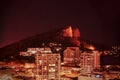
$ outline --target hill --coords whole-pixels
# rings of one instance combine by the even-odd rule
[[[90,48],[88,47],[92,45],[93,46],[94,44],[96,49],[102,47],[103,49],[103,46],[101,45],[96,45],[96,44],[86,40],[82,39],[80,39],[80,32],[78,28],[69,26],[67,27],[61,28],[52,30],[48,32],[39,34],[34,36],[29,37],[27,38],[14,43],[6,46],[0,49],[0,56],[1,54],[0,59],[2,59],[0,60],[5,59],[11,56],[19,56],[19,54],[21,51],[25,51],[28,49],[26,48],[31,48],[42,47],[44,43],[46,45],[44,46],[49,46],[50,43],[54,43],[61,44],[61,47],[73,46],[77,46],[81,48],[81,47],[86,48]]]

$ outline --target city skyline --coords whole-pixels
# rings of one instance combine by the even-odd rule
[[[64,45],[66,44],[70,44],[69,45],[63,46],[63,43],[61,43],[65,40],[66,41],[69,42],[69,38],[74,44],[74,41],[77,41],[80,36],[79,34],[79,30],[75,28],[73,32],[73,34],[71,26],[67,28],[62,30],[63,32],[60,38],[58,38],[58,35],[57,35],[53,33],[50,34],[54,34],[54,38],[51,38],[50,35],[46,37],[45,35],[41,36],[42,37],[37,36],[36,38],[28,39],[24,41],[21,43],[14,44],[6,47],[1,50],[4,50],[0,52],[1,53],[0,69],[0,79],[4,80],[9,79],[14,79],[19,80],[17,79],[36,80],[47,80],[51,79],[51,80],[55,79],[60,80],[84,80],[82,79],[90,80],[88,79],[95,80],[103,80],[114,79],[118,79],[120,78],[119,73],[120,68],[119,61],[119,56],[120,46],[114,46],[109,50],[105,51],[107,50],[102,51],[98,49],[98,50],[93,47],[95,46],[90,45],[89,44],[87,48],[90,50],[85,49],[81,49],[80,46],[78,46],[70,45],[72,43],[67,43],[65,42]],[[61,42],[57,43],[55,37],[56,37],[56,35],[58,40],[63,39]],[[48,44],[45,44],[44,41],[47,41]],[[55,38],[55,42],[51,41]],[[48,39],[52,39],[51,40],[49,43]],[[42,45],[40,47],[39,43],[40,44]],[[41,39],[43,39],[43,40],[39,40]],[[117,64],[114,63],[118,62],[117,63]],[[2,54],[3,52],[3,56]]]
[[[120,24],[119,21],[120,17],[119,16],[120,12],[119,9],[119,5],[117,1],[109,1],[109,2],[105,0],[97,1],[88,0],[72,2],[72,1],[67,2],[67,1],[61,2],[63,1],[54,2],[48,1],[48,2],[33,0],[35,1],[30,0],[32,1],[24,0],[26,1],[17,1],[11,0],[9,1],[3,1],[1,4],[1,9],[2,13],[0,15],[1,19],[0,40],[0,47],[2,47],[15,42],[23,39],[27,37],[46,32],[55,28],[59,28],[68,26],[70,25],[74,27],[78,27],[80,29],[81,37],[82,38],[98,43],[103,44],[112,45],[115,43],[119,43],[119,33],[118,28]]]

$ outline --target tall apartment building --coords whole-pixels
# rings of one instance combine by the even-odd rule
[[[61,58],[59,53],[52,53],[51,48],[43,47],[45,48],[28,48],[26,52],[20,52],[20,55],[23,56],[28,56],[35,55],[35,60],[36,58],[35,63],[34,76],[36,80],[60,80],[60,66]]]
[[[65,63],[73,65],[81,63],[80,62],[80,52],[79,47],[67,47],[65,51],[64,52],[64,61]]]
[[[60,62],[61,58],[60,60],[60,54],[57,54],[53,53],[55,54],[50,53],[49,49],[46,50],[48,50],[48,54],[47,51],[37,52],[36,57],[36,77],[35,75],[36,79],[37,80],[60,80]]]
[[[100,67],[100,53],[98,51],[94,51],[90,53],[85,52],[81,54],[81,62],[80,62],[83,73],[85,72],[86,73],[90,73],[95,69],[99,69]]]
[[[93,51],[94,61],[94,69],[100,69],[100,57],[101,53],[98,51]]]

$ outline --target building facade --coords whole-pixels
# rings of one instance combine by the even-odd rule
[[[47,54],[41,53],[37,53],[36,56],[36,80],[60,80],[60,54],[56,54],[48,53],[49,54],[45,53]]]
[[[80,65],[83,72],[84,73],[85,72],[86,73],[90,73],[96,69],[99,69],[100,67],[100,53],[97,51],[91,51],[93,52],[88,52],[90,53],[86,52],[82,53],[81,56]]]
[[[64,54],[64,63],[70,64],[73,65],[81,63],[80,62],[80,52],[79,47],[67,47],[63,54]]]
[[[30,56],[35,55],[35,63],[34,72],[33,70],[35,80],[60,80],[60,66],[61,58],[59,53],[52,53],[51,48],[45,47],[43,48],[28,48],[26,52],[20,52],[20,55],[23,56]]]

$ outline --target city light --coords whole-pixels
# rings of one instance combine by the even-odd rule
[[[4,61],[0,61],[0,80],[8,80],[6,79],[13,80],[57,80],[106,80],[113,79],[117,78],[118,80],[120,78],[119,75],[120,66],[118,64],[116,65],[112,65],[109,63],[113,60],[109,61],[113,58],[113,54],[115,56],[114,61],[115,59],[117,63],[117,58],[119,60],[118,56],[119,56],[120,47],[118,46],[113,46],[111,49],[107,50],[97,50],[97,46],[96,48],[94,45],[83,42],[83,45],[81,49],[81,43],[79,39],[80,37],[80,33],[78,29],[76,27],[75,29],[70,26],[65,29],[64,29],[62,34],[63,34],[64,37],[70,38],[71,43],[75,44],[73,45],[67,46],[59,42],[59,43],[55,41],[56,42],[46,42],[48,43],[41,42],[42,45],[39,47],[26,47],[28,48],[24,50],[19,52],[19,55],[11,55],[9,60],[12,59],[11,61],[6,61],[6,58]],[[109,65],[103,64],[108,58]],[[103,63],[101,63],[102,61],[103,59]]]

